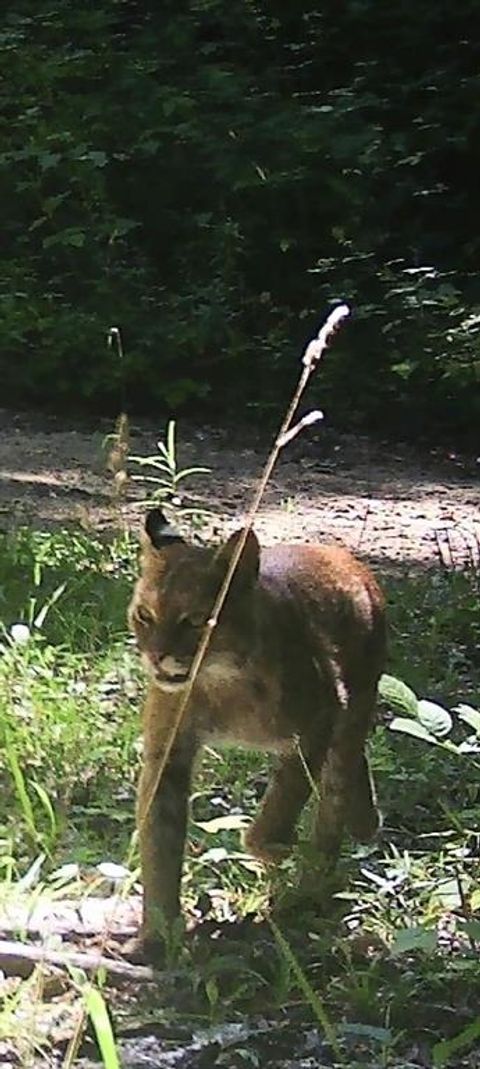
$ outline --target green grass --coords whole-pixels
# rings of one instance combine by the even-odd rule
[[[385,709],[372,742],[372,755],[385,822],[382,840],[370,847],[346,847],[336,905],[328,917],[320,916],[312,894],[308,902],[299,895],[299,875],[308,847],[270,874],[241,851],[238,828],[252,813],[265,785],[269,760],[241,751],[207,752],[195,780],[184,893],[187,910],[199,919],[228,923],[230,936],[207,940],[200,933],[172,947],[177,989],[164,989],[161,1015],[178,1014],[178,982],[181,975],[183,1013],[208,1023],[258,1011],[273,1014],[288,1006],[314,1017],[319,1005],[337,1043],[347,1046],[361,1044],[367,1066],[402,1066],[417,1043],[441,1064],[448,1064],[448,1043],[465,1032],[465,1049],[475,1029],[480,980],[474,945],[480,934],[480,894],[476,858],[480,820],[480,780],[472,755],[451,755],[389,730]],[[61,894],[64,883],[57,869],[72,863],[80,864],[80,877],[66,883],[69,894],[88,894],[86,876],[101,862],[121,863],[135,871],[134,799],[139,757],[138,726],[143,682],[138,659],[126,631],[125,614],[135,568],[136,547],[125,537],[106,542],[62,531],[51,535],[24,530],[0,539],[0,744],[2,748],[0,810],[0,901],[21,894]],[[479,707],[480,619],[478,576],[437,573],[388,582],[391,629],[391,672],[408,682],[420,695],[452,706],[460,701]],[[20,990],[6,997],[0,1019],[0,1038],[12,1028]],[[284,909],[276,912],[277,939],[264,919],[271,897]],[[245,916],[259,921],[246,936],[229,923]]]

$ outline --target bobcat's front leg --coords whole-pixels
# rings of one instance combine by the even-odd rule
[[[180,883],[185,841],[192,765],[196,747],[193,735],[184,729],[178,734],[158,785],[157,780],[173,717],[172,702],[154,690],[148,697],[144,717],[144,762],[138,787],[137,815],[143,887],[143,917],[141,937],[144,950],[151,954],[159,951],[164,943],[165,930],[180,913]]]
[[[299,752],[290,753],[281,758],[273,775],[254,821],[245,832],[243,839],[245,848],[265,862],[273,862],[281,860],[290,851],[294,837],[295,826],[300,813],[310,794],[312,781],[312,777],[316,772],[322,750],[319,744],[309,745],[303,740],[299,745]]]

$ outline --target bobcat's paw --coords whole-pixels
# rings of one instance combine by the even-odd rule
[[[264,864],[277,864],[286,859],[291,854],[291,845],[286,842],[271,842],[262,838],[253,824],[243,833],[243,844],[245,849]]]
[[[372,807],[365,810],[360,809],[356,812],[352,810],[348,815],[347,820],[347,828],[354,840],[361,843],[369,843],[378,833],[382,827],[383,820],[380,812],[376,807]]]

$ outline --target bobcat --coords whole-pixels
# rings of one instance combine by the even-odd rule
[[[337,546],[292,544],[260,549],[255,533],[250,532],[223,609],[195,683],[186,712],[150,809],[145,813],[146,800],[151,796],[168,729],[186,682],[191,662],[240,532],[219,547],[207,548],[188,545],[155,508],[146,518],[140,574],[129,609],[129,620],[150,676],[143,716],[144,750],[138,797],[139,833],[144,895],[142,939],[146,951],[154,953],[161,941],[160,930],[177,916],[192,767],[196,752],[205,743],[236,743],[277,753],[278,765],[255,819],[244,837],[247,849],[266,862],[281,857],[292,842],[296,821],[315,781],[319,788],[314,839],[327,864],[334,863],[345,828],[357,839],[371,839],[380,824],[374,788],[364,748],[373,715],[378,680],[384,666],[385,628],[382,594],[370,570],[345,549]]]

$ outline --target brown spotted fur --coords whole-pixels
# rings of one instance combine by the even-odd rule
[[[312,779],[317,783],[316,845],[325,858],[335,859],[345,828],[358,839],[370,838],[378,828],[378,812],[364,745],[372,720],[378,680],[384,664],[385,636],[383,597],[371,571],[342,547],[321,545],[280,545],[260,551],[255,535],[251,533],[195,686],[188,709],[150,811],[144,817],[145,801],[151,792],[168,729],[182,693],[184,679],[222,579],[236,536],[219,549],[201,548],[165,537],[145,538],[141,570],[129,610],[129,620],[151,677],[143,715],[144,751],[138,798],[139,827],[144,896],[143,940],[148,946],[156,944],[163,924],[177,917],[192,767],[196,753],[204,743],[235,743],[276,752],[279,762],[255,820],[245,835],[246,848],[266,861],[281,855],[292,841],[297,818],[310,793]]]

